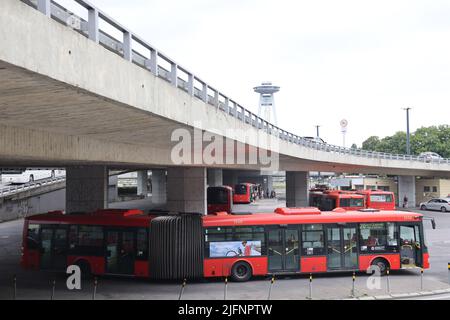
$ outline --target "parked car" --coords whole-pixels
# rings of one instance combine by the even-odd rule
[[[440,156],[440,155],[434,152],[424,152],[419,155],[420,160],[421,159],[423,159],[428,163],[433,161],[434,160],[444,159]]]
[[[436,198],[420,204],[420,209],[423,210],[432,210],[446,212],[450,212],[450,198]]]

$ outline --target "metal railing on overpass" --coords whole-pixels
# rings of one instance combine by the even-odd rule
[[[54,177],[46,179],[38,180],[36,181],[18,185],[9,185],[2,187],[0,187],[0,198],[4,198],[5,197],[10,196],[24,192],[33,190],[65,181],[67,177],[63,176],[59,176],[61,177]]]
[[[147,70],[156,76],[167,81],[178,88],[233,117],[258,129],[275,136],[282,140],[305,147],[313,149],[337,154],[358,156],[368,158],[398,160],[405,160],[425,163],[450,164],[450,159],[421,157],[412,155],[385,153],[352,148],[347,148],[323,143],[293,134],[274,125],[259,117],[213,87],[185,68],[181,66],[172,59],[114,20],[102,11],[85,0],[69,0],[86,12],[87,19],[82,18],[56,2],[49,0],[21,0],[51,18],[69,27],[127,60]],[[116,39],[100,27],[100,22],[109,29],[115,29],[122,36],[122,40]]]

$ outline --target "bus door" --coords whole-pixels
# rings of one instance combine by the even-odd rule
[[[40,243],[41,254],[40,261],[41,269],[54,270],[63,270],[67,265],[67,227],[51,226],[47,226],[43,225],[41,231]]]
[[[269,272],[296,272],[300,270],[299,243],[299,227],[277,227],[268,230],[268,268]]]
[[[327,264],[328,270],[356,270],[358,266],[357,237],[357,227],[353,224],[348,224],[344,225],[333,225],[327,227]]]
[[[132,230],[106,229],[106,273],[111,274],[134,275],[135,271],[135,232]]]
[[[415,224],[402,223],[400,226],[400,250],[401,262],[402,268],[422,267],[423,263],[422,259],[423,255],[422,244],[420,234],[420,225]]]

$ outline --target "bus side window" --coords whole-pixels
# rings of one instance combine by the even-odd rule
[[[388,237],[388,246],[390,247],[391,251],[396,251],[398,246],[398,240],[397,242],[398,237],[398,233],[396,224],[394,223],[387,223]]]
[[[148,256],[148,234],[146,229],[142,228],[139,228],[137,232],[137,241],[136,258],[140,260],[147,260]]]
[[[39,248],[39,235],[40,225],[35,225],[31,224],[28,226],[27,243],[27,248],[30,250],[38,250]]]
[[[78,253],[77,254],[98,256],[102,256],[104,253],[103,248],[104,236],[103,231],[103,227],[95,226],[80,225],[78,228],[78,233],[75,242],[75,246],[70,248]]]
[[[314,224],[310,225],[304,225],[302,232],[302,255],[305,256],[321,255],[324,254],[324,240],[323,225],[319,224]]]
[[[419,225],[415,225],[414,227],[415,235],[416,245],[421,246],[421,236],[420,227]]]
[[[69,229],[69,237],[68,235],[69,243],[69,250],[70,250],[74,249],[77,245],[78,241],[78,226],[74,225],[71,225]]]

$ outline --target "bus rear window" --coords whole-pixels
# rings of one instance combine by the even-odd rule
[[[385,202],[389,203],[393,202],[392,195],[390,194],[381,194],[379,195],[371,195],[370,198],[371,202]]]

